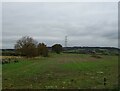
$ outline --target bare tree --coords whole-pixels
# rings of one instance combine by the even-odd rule
[[[26,56],[27,57],[33,57],[37,56],[37,41],[35,41],[32,37],[26,36],[24,37],[23,37],[17,41],[16,45],[15,43],[15,48],[17,52],[18,52],[22,55]]]

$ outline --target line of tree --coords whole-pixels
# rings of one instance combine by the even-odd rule
[[[27,36],[26,36],[24,37],[23,37],[17,41],[14,47],[15,47],[16,53],[18,53],[22,56],[29,57],[34,57],[39,56],[48,57],[48,50],[47,45],[46,45],[43,43],[39,43],[31,37]],[[60,44],[56,44],[52,46],[52,51],[56,52],[56,53],[60,54],[61,50],[62,52],[62,46]]]

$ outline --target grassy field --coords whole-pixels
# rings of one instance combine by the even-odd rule
[[[101,57],[103,58],[95,58],[90,56],[92,55],[82,54],[59,54],[61,55],[55,54],[50,54],[50,57],[46,58],[42,57],[34,58],[32,59],[20,58],[18,63],[16,63],[4,64],[2,67],[2,73],[3,71],[2,77],[3,75],[2,81],[3,89],[48,89],[92,89],[96,89],[107,88],[112,89],[117,88],[118,83],[118,57],[116,56],[107,56],[102,55]],[[106,84],[104,87],[104,78],[106,78]]]

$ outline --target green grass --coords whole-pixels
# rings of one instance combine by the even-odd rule
[[[21,58],[18,63],[16,63],[4,64],[2,67],[2,72],[3,72],[2,76],[2,81],[3,89],[48,89],[79,89],[91,89],[89,88],[95,89],[108,88],[112,89],[117,88],[118,83],[118,57],[116,56],[106,56],[102,55],[101,57],[103,58],[94,58],[90,56],[92,55],[82,54],[59,54],[61,55],[55,54],[50,54],[50,57],[42,57],[30,59]],[[104,86],[104,78],[106,78],[107,79],[106,86]]]
[[[2,88],[2,65],[0,63],[0,91]]]

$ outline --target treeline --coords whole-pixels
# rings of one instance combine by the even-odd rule
[[[90,48],[85,48],[77,47],[78,48],[71,47],[63,48],[65,47],[62,48],[63,51],[61,52],[66,53],[71,53],[84,54],[93,54],[94,53],[104,55],[119,55],[120,54],[120,50],[116,48],[114,49],[115,48],[111,49],[107,48],[108,49],[103,48],[99,47],[101,48],[92,48],[94,47]],[[16,52],[16,50],[14,49],[2,49],[1,52],[2,50],[2,55],[5,56],[20,56],[21,54]],[[53,52],[53,51],[52,47],[47,47],[48,50],[48,55],[49,53],[49,52]]]
[[[81,47],[77,46],[79,47],[69,47],[65,48],[68,50],[81,49],[105,49],[112,50],[116,50],[120,51],[120,49],[119,48],[111,47]],[[4,52],[5,51],[15,51],[15,49],[0,49],[0,50]],[[52,50],[52,47],[48,47],[47,46],[48,50]],[[63,49],[65,49],[64,46]]]
[[[39,43],[31,37],[27,36],[23,37],[17,41],[14,47],[15,47],[15,54],[22,56],[29,57],[34,57],[39,56],[48,57],[49,49],[48,51],[47,45],[43,43]],[[56,44],[52,46],[52,51],[58,53],[56,54],[60,54],[60,53],[62,50],[62,45],[58,44]]]
[[[69,47],[65,48],[61,46],[63,45],[59,44],[55,44],[51,47],[46,47],[48,46],[44,43],[39,43],[31,37],[27,36],[26,36],[24,37],[23,37],[17,41],[14,47],[16,48],[14,49],[4,49],[0,50],[1,52],[2,50],[2,55],[5,56],[17,56],[32,57],[40,56],[47,57],[49,56],[49,52],[51,52],[51,51],[56,53],[59,54],[63,51],[65,53],[71,53],[86,54],[91,54],[96,53],[94,54],[110,55],[118,55],[120,54],[120,50],[119,48],[111,47],[76,47],[78,46],[73,47]]]
[[[102,49],[115,50],[119,50],[120,52],[120,49],[115,47],[84,47],[77,46],[73,47],[67,47],[67,49]]]
[[[71,53],[84,54],[94,54],[107,55],[119,55],[120,53],[120,49],[112,47],[68,47],[66,51],[63,52],[66,53]]]

